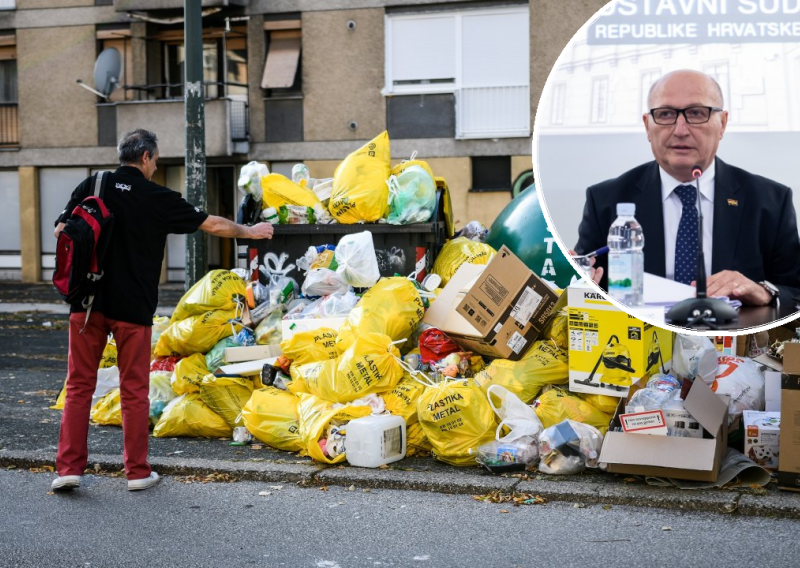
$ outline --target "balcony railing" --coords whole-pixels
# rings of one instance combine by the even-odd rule
[[[0,103],[0,146],[14,146],[19,144],[18,103]]]

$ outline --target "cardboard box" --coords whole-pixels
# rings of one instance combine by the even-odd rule
[[[234,347],[225,348],[225,354],[224,361],[229,364],[238,362],[250,361],[272,357],[276,357],[281,355],[281,350],[279,345],[254,345],[256,346]]]
[[[743,415],[744,427],[745,431],[744,454],[759,465],[767,469],[777,469],[779,462],[779,433],[781,418],[780,412],[765,412],[744,410]]]
[[[486,266],[463,264],[451,279],[426,313],[423,322],[442,330],[466,350],[491,357],[518,360],[538,337],[548,320],[559,297],[504,245]]]
[[[783,369],[784,373],[781,379],[781,419],[779,452],[781,457],[778,468],[778,487],[785,490],[800,491],[800,343],[787,343],[784,349]]]
[[[573,392],[626,397],[631,384],[665,369],[669,370],[672,357],[673,337],[671,331],[648,324],[618,309],[584,282],[568,287],[569,379],[569,390]]]
[[[624,412],[625,400],[621,400],[618,410],[604,439],[599,461],[609,472],[700,481],[716,482],[722,460],[726,452],[727,440],[728,398],[716,395],[703,380],[696,380],[684,401],[684,406],[712,437],[692,438],[665,436],[646,436],[615,431],[620,426],[619,415]],[[646,384],[644,379],[631,386],[631,394]]]
[[[329,328],[336,331],[347,321],[347,316],[336,316],[338,317],[316,318],[282,320],[282,340],[286,341],[291,338],[294,334],[306,331],[312,331],[321,328]]]

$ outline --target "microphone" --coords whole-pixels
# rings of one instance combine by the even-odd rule
[[[696,274],[696,298],[707,298],[707,290],[703,242],[703,219],[699,181],[702,174],[702,167],[698,165],[693,165],[691,174],[696,183],[696,193],[698,216],[698,244]]]
[[[692,168],[692,177],[699,180],[699,177],[703,174],[702,167],[698,165],[694,165]]]

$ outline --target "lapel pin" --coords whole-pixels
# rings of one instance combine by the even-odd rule
[[[731,199],[727,199],[727,204],[734,207],[738,206],[738,200]]]

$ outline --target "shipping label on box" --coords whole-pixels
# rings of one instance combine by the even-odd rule
[[[672,332],[646,323],[619,310],[592,288],[581,284],[568,287],[569,390],[574,392],[625,397],[632,383],[660,372],[669,372],[672,355]]]
[[[779,464],[780,427],[781,417],[779,412],[746,411],[743,414],[745,436],[744,445],[744,453],[757,464],[768,469],[777,469]]]

